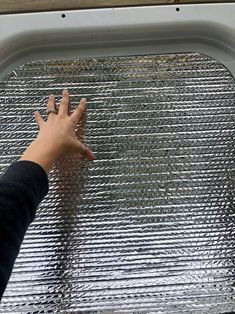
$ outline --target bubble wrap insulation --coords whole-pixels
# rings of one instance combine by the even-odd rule
[[[92,59],[70,61],[55,61],[35,62],[20,67],[7,76],[0,84],[0,104],[1,112],[0,135],[0,165],[1,171],[19,156],[38,132],[32,114],[37,108],[45,117],[45,104],[50,93],[55,93],[59,102],[62,89],[68,87],[72,95],[71,107],[75,107],[81,97],[87,97],[89,104],[85,125],[81,124],[77,135],[95,152],[95,162],[80,161],[77,156],[67,157],[57,163],[50,174],[50,192],[39,208],[35,222],[31,226],[25,238],[12,275],[0,308],[0,313],[168,313],[225,313],[235,311],[234,287],[235,277],[235,262],[234,258],[235,242],[234,191],[234,136],[235,128],[234,79],[224,66],[210,57],[195,53],[184,54]]]

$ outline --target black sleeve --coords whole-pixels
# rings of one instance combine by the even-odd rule
[[[0,300],[5,289],[11,273],[15,260],[17,256],[26,231],[28,227],[35,217],[36,210],[38,205],[42,200],[48,191],[48,180],[46,172],[36,163],[29,161],[19,161],[12,164],[0,178]]]

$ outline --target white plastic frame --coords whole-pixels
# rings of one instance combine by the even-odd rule
[[[29,14],[5,15],[0,15],[0,79],[18,66],[35,60],[64,59],[109,56],[118,56],[183,52],[199,52],[210,56],[218,60],[226,66],[235,77],[235,3],[221,3],[219,4],[198,4],[174,6],[173,5],[159,6],[133,7],[86,10],[33,13]]]

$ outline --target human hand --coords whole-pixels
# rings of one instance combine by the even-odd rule
[[[64,90],[62,100],[58,109],[55,102],[55,97],[51,95],[48,102],[48,111],[52,111],[50,112],[46,121],[42,118],[39,112],[35,112],[35,119],[39,127],[39,132],[35,141],[30,145],[21,158],[21,160],[30,160],[35,162],[42,166],[47,173],[52,166],[54,162],[62,156],[71,153],[77,153],[89,160],[94,160],[94,156],[92,152],[77,139],[75,131],[77,126],[81,119],[86,109],[86,99],[81,100],[79,105],[72,114],[70,111],[70,98],[68,90]]]

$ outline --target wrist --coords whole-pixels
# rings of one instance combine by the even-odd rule
[[[33,141],[23,154],[20,160],[27,160],[32,161],[38,164],[48,173],[52,167],[55,161],[59,159],[61,155],[61,153],[59,149],[54,145],[50,145],[50,143],[45,143],[45,141],[41,141],[38,137],[35,141]]]

